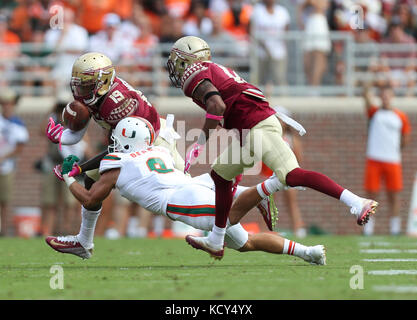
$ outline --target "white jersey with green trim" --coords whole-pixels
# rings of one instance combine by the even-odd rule
[[[116,185],[122,196],[133,202],[137,203],[146,209],[153,212],[165,215],[166,211],[167,202],[170,196],[175,190],[191,182],[192,178],[185,175],[174,167],[174,161],[168,149],[161,147],[150,147],[150,148],[131,153],[112,153],[105,156],[101,161],[99,171],[101,173],[111,169],[120,168],[120,173]]]

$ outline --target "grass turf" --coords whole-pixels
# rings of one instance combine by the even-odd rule
[[[324,244],[327,249],[327,266],[312,266],[297,258],[285,255],[276,255],[260,252],[240,253],[229,249],[225,251],[225,257],[220,261],[213,261],[206,253],[191,248],[182,240],[146,239],[131,239],[109,240],[99,238],[95,239],[95,252],[90,260],[82,260],[76,256],[55,252],[41,239],[0,238],[0,299],[194,299],[374,299],[416,299],[417,293],[407,292],[401,293],[378,291],[377,287],[396,286],[417,286],[417,275],[400,275],[384,276],[367,274],[371,270],[417,270],[417,262],[410,261],[400,262],[367,262],[362,259],[387,258],[417,258],[417,254],[404,251],[397,253],[363,253],[360,249],[412,249],[417,247],[417,239],[402,237],[315,236],[302,239],[302,243],[307,245]],[[49,285],[51,277],[50,267],[57,264],[63,267],[64,275],[64,290],[52,290]],[[364,271],[364,290],[351,290],[349,283],[353,275],[349,272],[352,265],[361,265]]]

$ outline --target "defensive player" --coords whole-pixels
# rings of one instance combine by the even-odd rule
[[[105,156],[100,165],[100,178],[89,191],[79,184],[68,174],[76,160],[72,156],[65,159],[62,173],[71,192],[86,208],[102,202],[106,198],[113,188],[118,188],[122,196],[157,214],[162,214],[173,220],[181,221],[196,228],[210,231],[214,223],[215,207],[215,195],[213,182],[208,174],[193,178],[174,168],[174,162],[169,150],[163,147],[153,147],[153,134],[146,122],[138,117],[129,117],[120,121],[112,134],[112,139],[114,143],[111,148],[114,152]],[[283,253],[295,255],[311,263],[323,265],[326,261],[325,248],[321,245],[308,247],[283,238],[275,234],[262,233],[253,235],[249,235],[239,223],[227,228],[226,235],[226,243],[228,247],[241,251],[250,251],[259,250],[279,254]],[[93,250],[94,221],[84,221],[81,227],[80,233],[76,236],[54,237],[46,237],[46,242],[54,249],[60,252],[74,254],[85,259],[90,258]],[[249,195],[258,193],[256,187],[248,188],[238,186],[237,194],[244,192]],[[253,202],[254,206],[259,202]]]
[[[358,224],[363,226],[368,220],[370,215],[376,212],[377,202],[362,198],[345,189],[323,174],[302,169],[299,165],[294,154],[282,138],[282,129],[278,119],[274,116],[275,112],[270,106],[262,92],[256,87],[248,83],[232,70],[211,61],[211,52],[207,43],[198,37],[188,36],[180,38],[173,46],[167,64],[170,78],[175,87],[182,88],[184,94],[206,111],[206,119],[199,138],[186,156],[185,169],[188,170],[200,153],[209,137],[210,131],[216,129],[222,120],[224,129],[236,129],[240,134],[240,141],[234,142],[221,154],[212,167],[211,176],[215,182],[216,190],[216,221],[211,234],[207,237],[190,237],[193,247],[199,247],[211,254],[222,255],[226,223],[232,203],[232,190],[233,179],[243,173],[244,169],[254,166],[254,160],[249,161],[242,156],[238,162],[232,163],[236,155],[253,155],[256,161],[262,161],[273,170],[281,183],[293,187],[298,186],[309,187],[340,200],[351,208],[351,213],[355,215]],[[260,189],[264,196],[271,194],[273,188],[271,180],[267,180]],[[234,205],[249,206],[245,202],[248,198],[240,197]]]
[[[74,99],[79,101],[87,106],[94,120],[102,127],[110,132],[120,120],[132,115],[140,116],[148,121],[155,131],[155,145],[161,145],[168,148],[173,154],[176,166],[180,170],[184,168],[184,161],[177,151],[175,139],[179,137],[169,124],[173,122],[161,118],[157,111],[140,91],[135,89],[122,79],[116,76],[116,71],[110,59],[102,53],[91,52],[82,55],[73,63],[72,76],[70,84]],[[47,126],[46,133],[50,141],[57,144],[72,145],[80,141],[87,130],[88,124],[81,131],[73,131],[65,128],[60,124],[56,124],[51,117]],[[94,181],[98,180],[98,168],[101,160],[107,152],[107,150],[80,165],[75,164],[68,176],[77,176],[82,172],[86,172],[85,184],[87,188],[91,187]],[[91,208],[82,207],[82,220],[97,220],[101,211],[101,202]],[[54,172],[59,177],[61,172]]]

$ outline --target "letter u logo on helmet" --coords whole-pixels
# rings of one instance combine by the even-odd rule
[[[126,128],[123,128],[122,132],[122,136],[129,138],[135,138],[136,134],[136,131],[131,131],[133,132],[129,135],[131,136],[126,135]]]

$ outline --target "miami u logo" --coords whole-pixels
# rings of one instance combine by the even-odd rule
[[[132,138],[135,138],[136,132],[137,131],[133,131],[131,136],[129,137],[126,135],[126,130],[125,127],[122,131],[122,135],[125,137]]]

